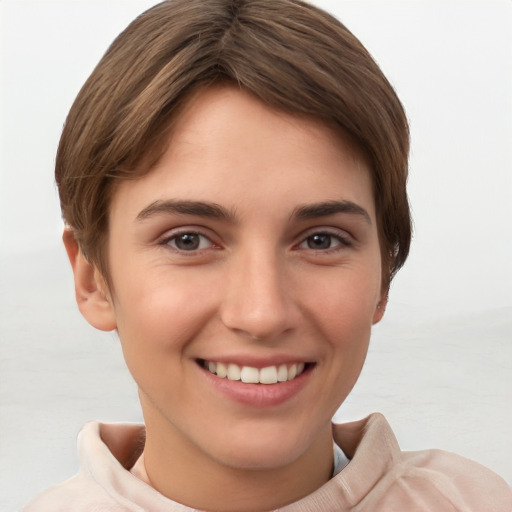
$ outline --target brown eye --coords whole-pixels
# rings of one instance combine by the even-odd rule
[[[341,249],[352,245],[348,239],[340,235],[326,232],[318,232],[305,237],[298,248],[319,251],[326,251],[334,249]]]
[[[309,236],[306,241],[308,248],[313,249],[327,249],[331,248],[332,240],[333,236],[326,234],[314,234],[316,235]]]
[[[178,234],[169,239],[167,243],[172,247],[180,251],[194,251],[207,248],[212,245],[209,239],[203,235],[196,233],[190,232]]]

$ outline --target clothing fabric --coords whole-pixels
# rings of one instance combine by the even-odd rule
[[[451,453],[435,450],[412,452],[402,452],[388,423],[381,414],[376,413],[363,420],[333,426],[333,439],[350,460],[344,469],[313,493],[296,502],[277,510],[285,512],[512,512],[512,492],[504,480],[491,471],[477,463]],[[96,422],[86,425],[79,435],[78,448],[81,464],[79,473],[69,480],[44,492],[24,508],[21,512],[191,512],[195,510],[166,498],[130,471],[141,454],[143,447],[144,427],[124,424],[103,424]]]
[[[340,447],[333,441],[333,449],[334,453],[333,455],[334,461],[333,466],[333,472],[332,477],[336,476],[339,473],[344,469],[349,462],[349,460]]]

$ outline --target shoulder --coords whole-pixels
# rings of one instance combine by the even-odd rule
[[[355,510],[378,512],[388,511],[401,512],[425,512],[435,510],[439,512],[449,511],[454,512],[512,512],[512,490],[501,477],[478,463],[452,453],[439,450],[429,450],[413,452],[402,452],[390,427],[383,415],[375,414],[364,420],[335,427],[335,436],[352,461],[340,475],[344,486],[351,489],[357,503]]]
[[[500,476],[478,463],[455,454],[439,450],[427,450],[415,452],[402,452],[399,458],[391,467],[390,494],[401,495],[403,500],[413,503],[422,501],[429,504],[430,509],[435,506],[437,510],[503,512],[512,512],[512,490]]]
[[[101,486],[95,485],[90,481],[78,475],[69,480],[45,490],[24,507],[20,512],[90,512],[94,511],[111,512],[118,512],[128,510],[112,498]]]
[[[147,486],[138,480],[127,470],[141,450],[140,442],[144,432],[140,425],[117,424],[104,424],[97,422],[90,422],[84,426],[78,437],[78,449],[80,461],[80,469],[77,475],[62,483],[43,491],[20,512],[88,512],[99,511],[104,512],[142,510],[124,496],[126,489],[135,488],[141,494],[147,493]]]

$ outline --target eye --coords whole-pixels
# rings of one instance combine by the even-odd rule
[[[304,239],[299,246],[299,248],[304,249],[308,249],[321,251],[325,251],[331,249],[335,249],[341,246],[345,246],[346,247],[351,245],[349,241],[339,235],[335,235],[330,233],[313,233]]]
[[[167,239],[166,244],[177,250],[190,252],[205,249],[212,247],[213,243],[205,236],[201,234],[193,232],[182,232],[171,237]]]

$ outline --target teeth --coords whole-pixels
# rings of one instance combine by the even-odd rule
[[[258,369],[251,367],[244,366],[241,370],[241,374],[240,372],[242,382],[247,383],[259,383],[259,373]]]
[[[277,378],[279,382],[284,382],[288,380],[288,370],[286,365],[280,365],[277,372]]]
[[[211,372],[218,374],[216,375],[222,378],[226,378],[228,373],[226,364],[221,363],[217,363],[216,366],[216,372]]]
[[[277,375],[277,369],[274,365],[269,367],[263,368],[259,371],[259,382],[262,384],[274,384],[278,382]]]
[[[207,370],[221,378],[226,378],[229,380],[238,381],[240,380],[245,383],[275,384],[279,382],[285,382],[294,379],[304,371],[305,367],[305,363],[295,363],[289,366],[285,364],[277,366],[271,366],[260,369],[253,367],[245,366],[241,367],[232,363],[228,364],[205,361],[204,366]]]
[[[227,378],[234,381],[241,380],[241,368],[238,366],[234,364],[229,364],[227,370]]]

